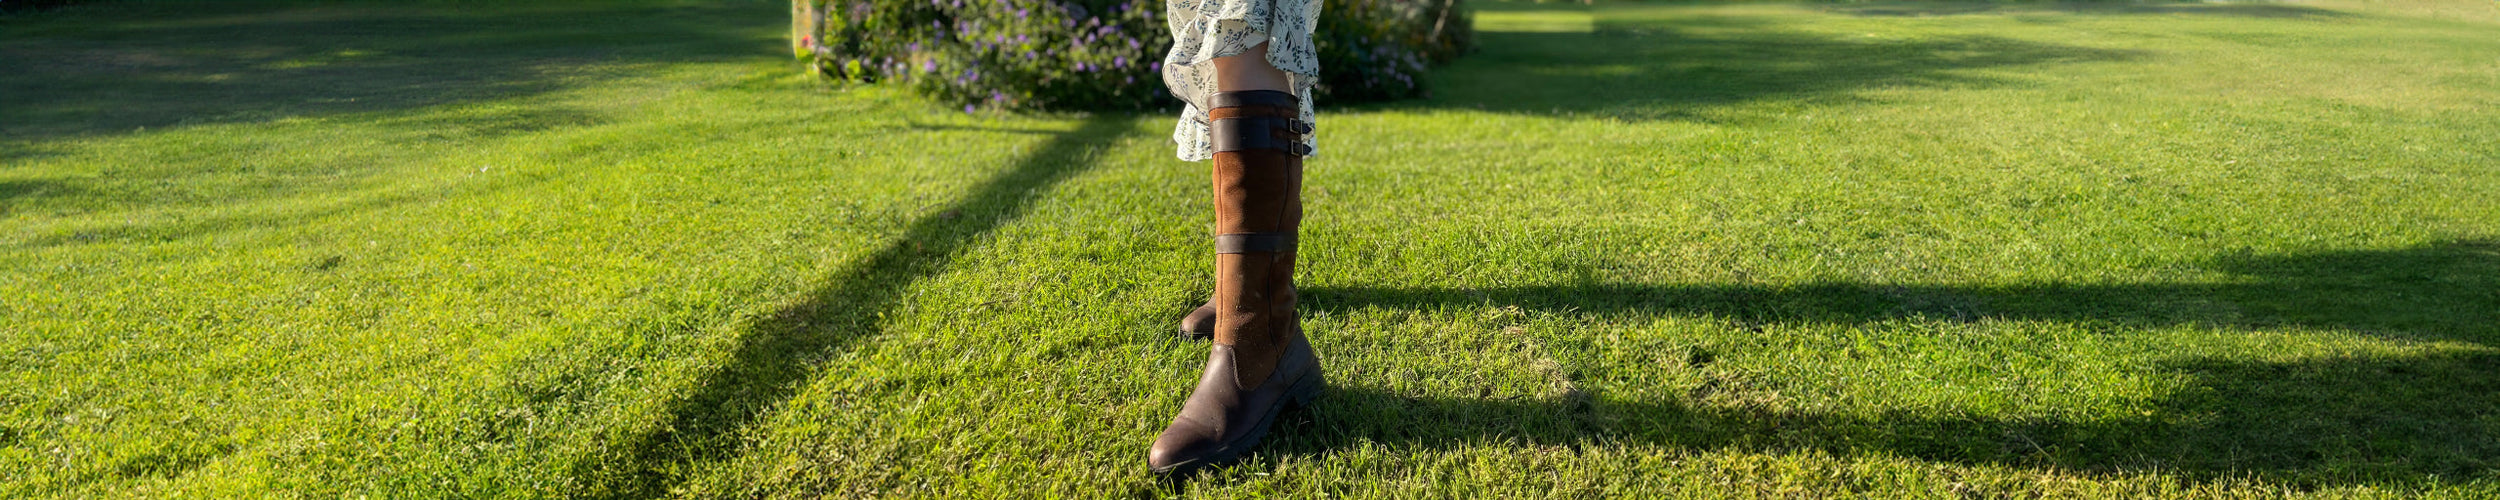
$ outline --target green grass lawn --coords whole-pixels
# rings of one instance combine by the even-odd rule
[[[0,16],[0,497],[584,497],[907,496],[2015,498],[2197,497],[2500,497],[2500,58],[2500,5],[2486,0],[2138,5],[1478,3],[1481,51],[1435,73],[1432,99],[1326,110],[1306,196],[1304,316],[1334,385],[1242,466],[1168,483],[1144,470],[1144,450],[1187,394],[1206,346],[1171,338],[1172,323],[1210,292],[1205,166],[1171,159],[1169,115],[970,115],[884,87],[836,87],[798,74],[786,51],[784,1],[697,2],[119,2]]]

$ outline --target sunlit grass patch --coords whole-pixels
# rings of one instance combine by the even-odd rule
[[[1183,399],[1206,347],[1170,337],[1171,323],[1209,293],[1205,166],[1171,160],[1167,114],[968,115],[877,86],[828,86],[784,59],[785,5],[776,2],[206,3],[127,1],[0,17],[0,311],[0,497],[1197,496],[2477,498],[2500,493],[2500,197],[2498,24],[2450,4],[1484,3],[1478,15],[1482,50],[1436,73],[1431,99],[1325,110],[1309,177],[1304,319],[1330,371],[1331,392],[1241,466],[1169,483],[1146,474],[1143,450]]]

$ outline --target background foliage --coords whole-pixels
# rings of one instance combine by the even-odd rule
[[[901,83],[923,94],[965,106],[1016,109],[1140,109],[1170,104],[1157,72],[1171,41],[1162,7],[1148,0],[793,0],[793,38],[796,55],[810,59],[818,72],[845,80]],[[1472,36],[1467,8],[1456,0],[1336,0],[1326,3],[1315,40],[1323,68],[1318,94],[1333,100],[1387,100],[1425,95],[1424,74],[1432,64],[1449,61],[1468,49]]]

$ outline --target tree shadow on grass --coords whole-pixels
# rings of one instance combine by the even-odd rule
[[[659,64],[743,59],[779,50],[766,27],[785,13],[773,8],[671,5],[661,2],[538,2],[445,8],[384,2],[233,1],[229,2],[114,2],[0,19],[0,117],[0,162],[62,155],[71,140],[185,126],[347,116],[373,127],[390,142],[470,143],[561,128],[599,125],[604,117],[557,103],[516,100]],[[278,227],[341,214],[372,211],[445,195],[440,191],[402,190],[331,202],[294,194],[333,197],[362,185],[375,162],[355,161],[355,152],[342,152],[337,161],[253,165],[254,176],[190,162],[118,165],[113,176],[155,179],[147,184],[82,181],[73,176],[25,180],[0,197],[0,213],[60,206],[71,213],[164,210],[175,216],[137,219],[90,217],[96,224],[55,225],[52,232],[23,235],[14,247],[42,247],[77,243],[174,241],[245,229]],[[500,100],[493,109],[458,109],[458,105]]]
[[[1894,87],[1987,87],[2019,84],[2012,79],[1977,70],[2136,59],[2141,55],[2132,51],[2070,46],[1983,35],[1956,35],[1909,38],[1870,38],[1788,29],[1779,18],[1718,13],[1661,19],[1612,19],[1610,4],[1600,4],[1590,31],[1489,30],[1478,33],[1480,51],[1433,73],[1434,98],[1384,105],[1389,109],[1468,109],[1527,114],[1593,114],[1627,120],[1698,120],[1709,107],[1766,99],[1851,99],[1854,91]],[[1495,4],[1492,9],[1523,11],[1583,8],[1570,6]]]
[[[753,424],[765,410],[788,399],[816,374],[812,365],[835,350],[881,329],[882,313],[892,307],[912,283],[940,273],[975,240],[1022,215],[1041,193],[1093,166],[1096,156],[1132,129],[1134,116],[1106,114],[1090,117],[1076,130],[1060,133],[1010,169],[978,185],[952,205],[911,223],[899,238],[837,274],[829,276],[802,301],[757,320],[740,333],[728,359],[694,385],[692,392],[670,403],[665,422],[613,445],[632,458],[619,465],[628,469],[594,474],[605,483],[592,496],[626,498],[660,497],[677,478],[669,473],[682,465],[722,460],[742,451],[737,433]]]
[[[115,3],[84,11],[0,18],[0,96],[0,142],[40,141],[131,132],[138,129],[403,110],[539,94],[572,86],[596,68],[750,58],[778,50],[768,31],[734,29],[740,26],[771,26],[785,11],[770,8],[688,7],[645,2],[533,2],[448,8],[365,3],[306,5],[299,1]]]
[[[1817,450],[1838,454],[1885,453],[1942,462],[2050,468],[2100,473],[2157,472],[2201,480],[2253,477],[2311,487],[2488,479],[2500,463],[2500,351],[2468,349],[2414,357],[2328,356],[2285,362],[2203,358],[2166,361],[2158,370],[2189,377],[2187,389],[2156,402],[2150,413],[2093,420],[1808,413],[1713,402],[1718,392],[1747,390],[1742,384],[1698,385],[1681,399],[1653,400],[1577,392],[1542,401],[1415,398],[1369,387],[1340,385],[1304,424],[1283,434],[1273,452],[1316,455],[1361,442],[1427,449],[1510,439],[1548,446],[1634,443],[1771,452]],[[2233,257],[2212,264],[2246,278],[2226,283],[2165,285],[1905,286],[1837,283],[1788,287],[1716,285],[1604,285],[1462,289],[1315,288],[1304,291],[1314,308],[1342,313],[1372,308],[1421,309],[1510,305],[1560,312],[1700,314],[1747,322],[1854,324],[1910,318],[1989,318],[2154,326],[2184,324],[2249,328],[2289,326],[2341,329],[2411,341],[2453,341],[2500,348],[2500,241],[2473,240],[2393,250]],[[1662,370],[1702,369],[1707,355]]]
[[[70,190],[68,186],[58,182],[42,180],[18,180],[16,181],[0,181],[0,216],[6,216],[14,212],[17,205],[24,199],[43,196],[54,192]]]
[[[1307,415],[1281,433],[1269,453],[1311,456],[1365,442],[1401,449],[1438,449],[1490,442],[1569,447],[1627,444],[1772,453],[1816,451],[1843,456],[1879,453],[1945,463],[2053,469],[2090,473],[2162,473],[2196,481],[2254,478],[2314,488],[2361,484],[2415,484],[2488,478],[2500,464],[2500,425],[2487,417],[2500,409],[2491,397],[2500,387],[2500,355],[2479,351],[2397,359],[2327,358],[2278,363],[2237,360],[2188,360],[2161,367],[2193,377],[2192,389],[2157,402],[2149,414],[2086,420],[1932,416],[1903,413],[1864,415],[1814,413],[1709,403],[1703,389],[1686,399],[1643,399],[1577,392],[1546,400],[1419,398],[1377,388],[1337,386]]]
[[[2188,0],[2145,2],[2068,2],[2044,3],[1933,2],[1837,3],[1820,7],[1822,11],[1873,17],[1923,17],[1977,14],[2061,13],[2103,15],[2190,15],[2265,18],[2330,18],[2353,17],[2354,13],[2301,5],[2255,1],[2222,3]]]
[[[2001,319],[2115,323],[2134,326],[2191,324],[2242,327],[2305,327],[2352,330],[2368,334],[2412,340],[2453,340],[2500,348],[2500,240],[2466,240],[2410,248],[2283,255],[2239,255],[2217,259],[2206,266],[2237,276],[2231,282],[2176,284],[2056,284],[1966,286],[1829,282],[1785,285],[1588,284],[1468,288],[1312,287],[1303,293],[1317,309],[1349,312],[1366,308],[1419,309],[1497,305],[1596,314],[1659,312],[1705,315],[1745,322],[1860,324],[1912,318],[1960,320]]]

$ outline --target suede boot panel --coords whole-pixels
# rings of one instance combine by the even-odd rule
[[[1242,389],[1256,389],[1258,381],[1266,379],[1288,335],[1299,335],[1298,320],[1293,310],[1295,295],[1288,279],[1280,279],[1291,274],[1293,261],[1288,253],[1218,254],[1218,268],[1226,271],[1218,275],[1217,300],[1219,311],[1215,332],[1215,343],[1230,346],[1239,354],[1237,378],[1242,382]]]
[[[1289,232],[1294,230],[1286,224],[1297,217],[1299,197],[1292,193],[1299,168],[1299,159],[1287,153],[1269,150],[1218,153],[1212,161],[1212,172],[1217,221],[1216,234],[1264,232]]]

